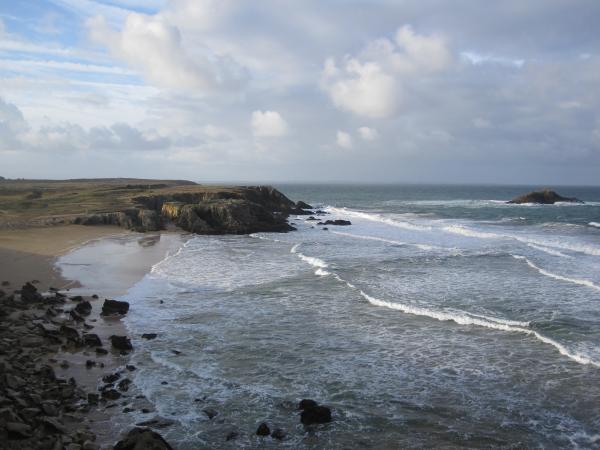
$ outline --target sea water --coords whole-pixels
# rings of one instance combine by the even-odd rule
[[[135,383],[163,415],[178,422],[161,433],[177,448],[329,448],[484,447],[517,448],[600,447],[600,188],[562,188],[561,194],[580,197],[586,204],[509,205],[504,202],[532,187],[452,186],[392,186],[292,185],[277,187],[294,200],[304,200],[329,213],[317,219],[350,219],[352,226],[320,226],[306,216],[289,217],[297,231],[285,234],[263,233],[241,236],[195,236],[157,265],[122,298],[132,303],[126,322],[134,341]],[[296,405],[301,398],[311,398],[333,409],[333,423],[307,429],[301,426]],[[288,433],[282,442],[254,435],[262,421]],[[158,333],[158,339],[147,341],[139,337],[146,332]],[[203,410],[213,409],[219,414],[210,420]],[[131,420],[142,420],[148,416],[136,412]],[[232,431],[238,437],[225,441]]]

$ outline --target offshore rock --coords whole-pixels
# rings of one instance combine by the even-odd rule
[[[541,191],[536,191],[525,194],[509,201],[506,203],[513,204],[522,204],[526,203],[543,204],[553,204],[557,202],[584,203],[584,202],[576,198],[563,197],[554,191],[547,189]]]

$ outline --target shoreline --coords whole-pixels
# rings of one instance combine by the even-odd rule
[[[59,412],[57,417],[64,429],[61,444],[77,443],[75,435],[89,437],[86,448],[82,439],[79,443],[83,448],[96,449],[112,448],[124,431],[136,427],[132,418],[128,420],[126,413],[139,410],[153,420],[154,407],[141,394],[132,381],[135,369],[131,365],[129,352],[112,349],[110,336],[129,336],[122,316],[101,316],[103,300],[122,296],[148,273],[154,265],[184,243],[186,233],[167,232],[157,233],[134,233],[115,227],[66,226],[53,228],[0,231],[0,267],[2,278],[4,295],[0,294],[2,303],[15,296],[9,306],[21,309],[20,315],[37,314],[42,305],[26,306],[18,303],[21,296],[10,294],[31,280],[44,296],[43,302],[63,302],[51,311],[57,317],[48,317],[48,310],[42,328],[57,327],[59,323],[75,330],[84,338],[84,333],[96,335],[103,345],[97,349],[63,340],[61,345],[46,348],[42,346],[38,357],[50,366],[57,380],[69,380],[83,398],[88,393],[87,400],[74,412]],[[12,313],[2,327],[2,337],[19,338],[13,331]],[[69,311],[83,306],[91,306],[89,313],[73,320],[77,315],[69,317]],[[35,443],[29,442],[24,448],[36,448]],[[118,375],[118,385],[111,380]],[[40,336],[47,340],[51,336]],[[74,421],[71,415],[78,416]]]

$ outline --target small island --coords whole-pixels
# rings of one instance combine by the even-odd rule
[[[553,204],[557,202],[584,203],[584,202],[576,198],[572,197],[564,197],[560,195],[554,191],[549,189],[546,189],[541,191],[535,191],[522,195],[511,200],[506,203],[511,204],[525,204],[529,203],[538,204]]]

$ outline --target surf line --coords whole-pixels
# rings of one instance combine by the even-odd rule
[[[425,308],[382,300],[369,295],[353,284],[345,280],[334,272],[317,273],[319,268],[314,275],[323,276],[332,275],[335,279],[356,291],[373,306],[384,307],[412,315],[431,318],[440,321],[451,321],[461,325],[472,325],[509,332],[516,332],[531,336],[544,343],[552,346],[562,355],[582,365],[591,365],[600,368],[600,363],[581,353],[572,352],[563,345],[529,328],[530,323],[471,314],[463,311],[449,312],[432,310]],[[307,257],[297,251],[301,244],[296,244],[291,248],[290,253],[298,255],[302,260],[314,266],[316,261],[328,267],[327,263],[318,258]]]
[[[587,279],[583,279],[571,278],[567,277],[557,274],[553,273],[541,268],[524,256],[520,255],[510,255],[515,259],[524,261],[527,265],[537,271],[541,274],[548,277],[559,280],[588,287],[600,291],[600,286]]]

